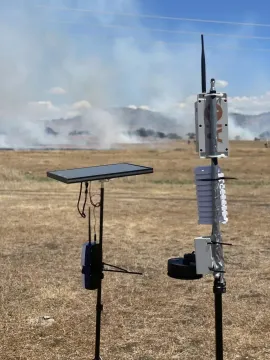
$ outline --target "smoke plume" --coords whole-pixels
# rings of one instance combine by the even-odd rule
[[[197,43],[197,47],[170,45],[166,42],[182,42],[182,36],[158,34],[146,29],[149,25],[137,18],[112,15],[111,13],[144,13],[136,0],[93,0],[89,6],[85,1],[77,1],[77,8],[87,8],[108,14],[97,14],[83,12],[51,10],[50,6],[62,8],[68,3],[58,0],[53,2],[45,1],[39,3],[45,7],[39,8],[36,1],[31,0],[23,2],[4,1],[1,6],[0,37],[1,56],[0,61],[0,146],[26,147],[41,144],[59,142],[66,144],[75,141],[64,134],[57,138],[47,135],[44,130],[44,120],[82,116],[84,127],[97,138],[100,147],[109,147],[116,142],[136,141],[127,135],[129,130],[124,117],[105,110],[111,107],[128,107],[131,103],[136,107],[145,107],[165,114],[172,118],[183,133],[194,130],[193,94],[200,92],[200,36],[187,39]],[[218,79],[225,77],[224,68],[232,66],[238,55],[231,51],[229,57],[223,48],[216,50],[207,50],[207,73]],[[173,29],[181,31],[198,29],[179,22]],[[223,40],[223,44],[238,45],[238,40]],[[157,23],[152,28],[167,28],[163,24]],[[221,88],[227,85],[227,81],[222,80],[218,83]],[[233,134],[240,130],[234,127]]]

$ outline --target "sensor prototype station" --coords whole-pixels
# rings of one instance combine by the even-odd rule
[[[94,209],[99,207],[100,211],[99,220],[99,241],[97,242],[95,227],[93,237],[91,231],[91,208],[89,208],[88,221],[88,241],[82,247],[82,254],[81,259],[82,271],[83,287],[88,290],[97,290],[96,315],[96,329],[95,352],[94,360],[101,360],[100,353],[101,316],[103,308],[102,299],[102,281],[105,271],[118,272],[129,274],[134,274],[143,275],[139,272],[132,272],[119,267],[108,264],[103,262],[103,222],[104,200],[104,183],[109,180],[122,177],[135,176],[153,173],[153,168],[126,163],[113,164],[72,169],[51,171],[47,172],[47,176],[58,181],[68,184],[80,183],[80,191],[77,206],[78,211],[83,218],[86,218],[85,209],[86,203],[89,195],[90,202]],[[100,191],[100,202],[94,203],[91,193],[91,183],[98,180],[101,184]],[[85,185],[85,197],[82,210],[80,208],[80,200],[81,200],[83,184]]]
[[[218,159],[228,157],[229,153],[228,122],[228,109],[227,94],[217,92],[215,86],[215,79],[211,79],[210,84],[210,91],[206,93],[206,70],[204,44],[204,39],[201,34],[201,43],[202,47],[201,58],[201,70],[202,92],[196,96],[195,108],[196,149],[200,157],[212,160],[210,166],[199,166],[194,169],[194,173],[196,188],[198,215],[198,224],[208,225],[212,225],[212,231],[211,235],[198,237],[194,240],[195,250],[191,253],[186,254],[181,258],[172,258],[168,260],[168,276],[172,278],[184,280],[192,280],[201,279],[203,275],[212,274],[214,277],[214,282],[213,291],[215,295],[215,319],[216,341],[216,360],[223,360],[223,338],[222,315],[222,294],[226,293],[225,270],[223,248],[224,245],[233,245],[222,242],[222,236],[220,228],[220,224],[226,224],[228,220],[227,201],[226,197],[225,182],[226,179],[236,179],[229,177],[225,177],[218,163]]]

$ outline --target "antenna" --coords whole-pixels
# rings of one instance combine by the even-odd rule
[[[68,184],[81,183],[79,198],[77,206],[80,215],[84,218],[86,217],[84,210],[86,204],[88,192],[88,182],[96,181],[100,181],[101,185],[100,190],[100,202],[93,205],[91,201],[92,206],[100,208],[99,221],[99,242],[94,238],[93,242],[91,238],[91,213],[89,207],[88,222],[88,242],[84,243],[82,247],[82,252],[81,259],[83,279],[83,287],[88,290],[97,290],[96,313],[96,326],[95,355],[94,360],[101,360],[100,353],[101,316],[103,305],[101,300],[103,272],[117,272],[129,274],[143,275],[139,272],[132,272],[116,266],[103,262],[103,224],[104,202],[104,182],[114,178],[132,176],[136,176],[146,174],[153,173],[153,168],[125,163],[119,163],[85,168],[51,171],[47,172],[47,176],[61,182]],[[79,205],[83,183],[85,183],[85,198],[82,213],[79,208]],[[109,269],[103,266],[111,267]],[[91,192],[89,194],[91,199]]]
[[[205,59],[204,42],[204,38],[202,33],[201,38],[201,79],[202,93],[206,93],[206,63]]]

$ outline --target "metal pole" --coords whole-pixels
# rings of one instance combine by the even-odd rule
[[[212,250],[214,277],[214,282],[213,291],[215,295],[215,319],[216,341],[216,360],[223,360],[223,335],[222,312],[222,295],[226,290],[226,285],[224,277],[224,260],[222,244],[222,238],[220,230],[219,217],[220,217],[221,205],[219,197],[219,182],[216,180],[212,180],[212,208],[213,212],[212,235],[211,234],[212,242],[211,246]],[[210,96],[210,116],[211,138],[211,171],[212,179],[218,179],[218,169],[217,146],[218,145],[217,138],[217,102],[215,86],[215,80],[211,78],[211,85],[210,94],[214,94]]]
[[[222,292],[218,292],[217,289],[219,288],[218,279],[214,279],[217,284],[214,284],[215,300],[215,319],[216,339],[216,360],[223,360],[223,329],[222,308]]]
[[[95,356],[94,360],[101,360],[100,355],[100,344],[101,322],[101,315],[103,308],[102,301],[101,303],[102,287],[102,281],[103,275],[101,272],[101,277],[99,285],[97,291],[97,295],[96,316],[96,333],[95,352]],[[99,237],[99,241],[101,256],[101,263],[102,261],[102,253],[103,231],[103,221],[104,199],[104,184],[105,183],[101,182],[100,197],[100,224]]]
[[[212,181],[212,209],[213,213],[212,232],[212,240],[214,244],[212,246],[212,252],[214,260],[214,267],[215,271],[221,270],[222,271],[224,270],[224,266],[223,253],[222,247],[220,244],[222,241],[220,230],[219,218],[220,214],[221,206],[219,199],[219,181]],[[211,159],[211,173],[212,179],[218,179],[218,169],[217,146],[217,102],[215,86],[215,80],[211,78],[211,85],[210,94],[214,94],[210,98],[210,118],[211,140],[211,148],[210,150],[212,158]]]

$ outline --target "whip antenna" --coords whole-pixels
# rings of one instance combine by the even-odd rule
[[[206,93],[206,63],[205,59],[204,42],[204,38],[202,33],[201,38],[201,79],[202,93]]]

